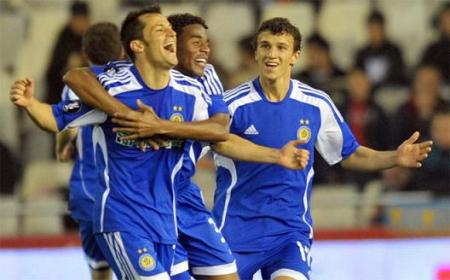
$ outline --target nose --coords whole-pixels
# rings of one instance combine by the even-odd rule
[[[208,55],[209,55],[210,51],[209,45],[206,41],[206,43],[202,43],[200,50],[202,52]]]
[[[176,37],[176,32],[171,28],[173,27],[170,27],[166,29],[166,32],[167,36],[172,37]]]

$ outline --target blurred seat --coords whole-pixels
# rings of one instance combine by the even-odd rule
[[[237,68],[238,56],[238,52],[237,43],[240,38],[254,32],[255,19],[249,3],[243,2],[235,2],[231,3],[227,2],[212,2],[207,7],[204,17],[209,28],[208,33],[209,37],[212,42],[214,57],[229,70]]]
[[[409,99],[410,93],[408,88],[404,87],[383,87],[376,90],[374,94],[374,102],[378,105],[383,109],[385,113],[389,115],[393,115],[399,108],[401,106]]]
[[[17,235],[19,231],[19,221],[18,217],[19,217],[20,204],[15,196],[11,195],[1,195],[0,198],[0,236],[8,236]]]
[[[66,211],[67,207],[67,203],[58,196],[49,197],[49,198],[25,201],[22,206],[23,207],[22,211],[23,211],[21,223],[21,233],[26,235],[43,234],[61,234],[64,232],[63,215]]]
[[[160,6],[162,10],[162,13],[166,16],[177,13],[189,13],[195,15],[201,15],[201,8],[199,4],[194,2],[194,1],[190,2],[180,3],[163,3],[162,0]]]
[[[438,1],[416,0],[402,1],[380,0],[377,3],[380,9],[386,18],[386,27],[388,36],[396,43],[399,45],[403,52],[405,64],[409,67],[413,67],[419,62],[423,50],[426,44],[432,39],[433,35],[430,22],[431,15],[427,7]]]
[[[375,180],[366,184],[360,198],[360,204],[358,216],[358,225],[363,226],[370,226],[371,221],[373,217],[376,212],[379,205],[380,205],[383,194],[383,188],[381,180]]]
[[[284,17],[289,19],[291,23],[298,27],[302,36],[302,43],[313,33],[316,23],[314,9],[311,3],[299,2],[276,2],[267,4],[264,9],[262,15],[262,20],[269,19],[275,17]],[[298,62],[294,68],[294,72],[295,72],[303,68],[301,66],[305,64],[303,63],[301,59],[299,64]],[[306,57],[303,53],[301,57]]]
[[[357,226],[357,212],[360,196],[355,185],[349,184],[338,185],[334,184],[327,185],[316,185],[313,187],[311,199],[311,208],[314,225],[315,228],[349,228]]]
[[[28,163],[25,169],[21,186],[18,194],[20,198],[27,201],[30,200],[35,200],[38,198],[44,198],[51,197],[57,192],[58,188],[67,187],[71,175],[72,167],[72,163],[61,163],[54,160],[40,160],[38,161],[33,161]]]
[[[370,0],[360,0],[358,1],[324,1],[321,11],[319,15],[318,24],[319,30],[325,38],[327,38],[332,46],[332,53],[338,65],[343,68],[347,68],[353,65],[353,59],[355,50],[362,45],[365,40],[365,21],[370,9]]]

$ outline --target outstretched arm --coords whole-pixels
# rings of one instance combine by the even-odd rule
[[[352,155],[342,162],[342,166],[345,168],[364,171],[374,171],[391,168],[397,166],[411,168],[418,168],[422,166],[421,161],[425,159],[431,151],[432,141],[427,141],[419,143],[415,143],[418,139],[420,135],[419,132],[414,132],[410,138],[405,141],[394,151],[378,151],[362,146],[357,149]]]
[[[34,97],[34,81],[29,78],[23,78],[15,81],[11,87],[10,92],[10,99],[17,107],[25,109],[27,113],[36,125],[42,129],[49,132],[58,132],[59,130],[55,119],[52,110],[51,105],[41,102]]]
[[[125,113],[115,113],[112,121],[121,127],[114,128],[114,131],[126,132],[130,134],[122,139],[127,140],[132,140],[151,137],[155,135],[163,135],[169,137],[211,142],[224,141],[228,138],[228,115],[222,113],[216,114],[207,120],[190,122],[176,122],[160,119],[156,114],[151,107],[147,106],[138,99],[137,104],[141,112],[132,111]]]
[[[295,148],[304,142],[297,140],[291,141],[280,149],[271,148],[258,145],[231,133],[227,141],[219,142],[213,144],[212,147],[217,153],[236,160],[261,163],[268,163],[277,164],[290,169],[303,169],[307,166],[309,159],[309,151],[307,150]]]

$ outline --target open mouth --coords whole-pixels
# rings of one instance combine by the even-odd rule
[[[205,67],[207,63],[207,59],[205,58],[198,58],[194,60],[196,64],[201,65],[199,66]]]
[[[174,42],[169,42],[171,43],[167,43],[162,47],[169,52],[174,54],[176,51],[176,47]]]

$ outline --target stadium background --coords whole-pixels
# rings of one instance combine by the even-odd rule
[[[54,43],[62,27],[68,22],[71,0],[0,0],[0,84],[2,95],[0,99],[0,141],[2,145],[0,211],[0,279],[88,279],[88,271],[79,248],[79,241],[74,226],[67,217],[66,206],[67,185],[71,164],[59,163],[52,159],[51,136],[38,130],[27,117],[18,113],[6,96],[15,77],[29,76],[37,80],[36,96],[45,99],[45,74]],[[427,190],[427,184],[416,190],[396,189],[395,181],[400,181],[400,177],[389,180],[389,174],[375,174],[362,186],[350,175],[341,180],[316,184],[313,190],[312,205],[316,237],[313,253],[313,279],[450,279],[450,187],[448,173],[440,174],[447,179],[443,194],[437,196]],[[387,36],[402,49],[405,66],[405,80],[401,84],[377,87],[373,92],[375,101],[385,112],[391,121],[395,121],[396,111],[410,98],[415,70],[427,46],[438,38],[439,33],[435,25],[439,9],[448,2],[437,0],[393,0],[255,1],[214,1],[200,0],[171,1],[160,1],[164,14],[187,12],[204,16],[208,24],[215,65],[220,65],[230,86],[233,73],[243,73],[238,41],[252,32],[262,19],[278,16],[287,17],[299,27],[304,39],[302,57],[293,72],[297,73],[307,68],[308,49],[305,45],[308,37],[317,31],[329,42],[332,58],[337,66],[349,72],[355,62],[355,52],[367,42],[366,17],[375,8],[385,16]],[[91,22],[106,20],[119,24],[129,10],[149,1],[129,0],[115,0],[95,1],[89,1]],[[210,160],[205,159],[196,178],[202,187],[210,205],[214,184],[214,169]],[[443,83],[440,89],[441,99],[449,101],[449,85]],[[388,132],[379,138],[390,137]]]

